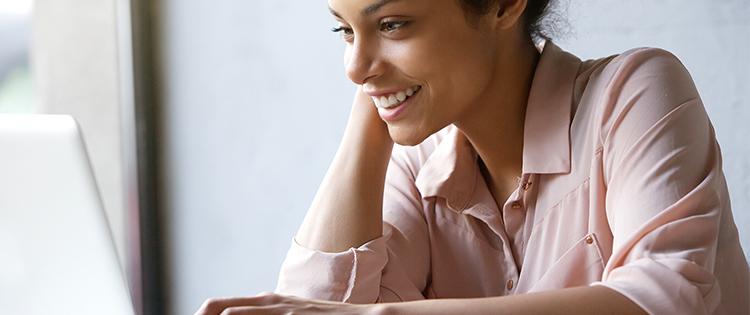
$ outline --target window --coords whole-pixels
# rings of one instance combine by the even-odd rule
[[[29,62],[29,49],[31,22],[32,0],[0,1],[0,43],[4,43],[0,49],[0,113],[26,113],[34,111],[33,87]]]

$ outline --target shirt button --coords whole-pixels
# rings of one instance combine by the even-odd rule
[[[593,240],[594,242],[592,235],[591,237],[590,235],[586,237],[585,240],[586,244],[593,244]]]
[[[514,283],[512,279],[510,279],[509,281],[508,279],[506,286],[508,290],[511,290],[513,288],[514,284]]]
[[[525,192],[526,191],[531,187],[532,183],[533,182],[525,182],[527,183],[523,184],[522,188]]]
[[[511,208],[514,209],[519,209],[521,208],[521,204],[520,203],[516,201],[511,204]]]

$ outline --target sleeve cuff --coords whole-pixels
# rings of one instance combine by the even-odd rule
[[[356,248],[351,248],[345,252],[330,253],[309,249],[302,246],[293,238],[292,243],[285,260],[281,268],[275,293],[292,295],[306,298],[359,304],[375,302],[379,295],[381,273],[388,260],[386,248],[386,236],[381,236]]]

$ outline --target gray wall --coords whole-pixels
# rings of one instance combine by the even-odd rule
[[[165,87],[165,174],[168,232],[173,314],[191,313],[209,296],[250,295],[273,289],[280,263],[339,143],[354,90],[343,74],[343,42],[328,30],[334,25],[324,1],[232,0],[207,1],[187,0],[167,0],[161,9]],[[750,126],[742,120],[750,119],[750,66],[744,52],[749,51],[750,17],[748,1],[648,0],[629,1],[601,0],[576,0],[568,14],[573,33],[558,43],[583,58],[603,56],[639,46],[658,46],[672,51],[682,59],[694,77],[719,135],[736,216],[746,250],[750,248],[750,149],[741,141],[750,134]]]
[[[167,218],[171,246],[169,250],[173,314],[191,314],[206,297],[249,294],[273,290],[279,265],[326,169],[339,142],[354,91],[343,75],[343,44],[336,35],[328,31],[334,24],[328,14],[325,1],[247,1],[239,0],[201,1],[169,0],[163,6],[163,35],[166,94],[165,125],[166,199],[169,211]]]

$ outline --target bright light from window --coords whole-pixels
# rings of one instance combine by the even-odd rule
[[[33,0],[5,0],[0,2],[0,15],[9,15],[26,16],[31,14],[33,5]]]
[[[28,47],[31,18],[34,0],[0,0],[0,44],[0,81],[0,113],[33,112],[33,88],[28,63]]]

